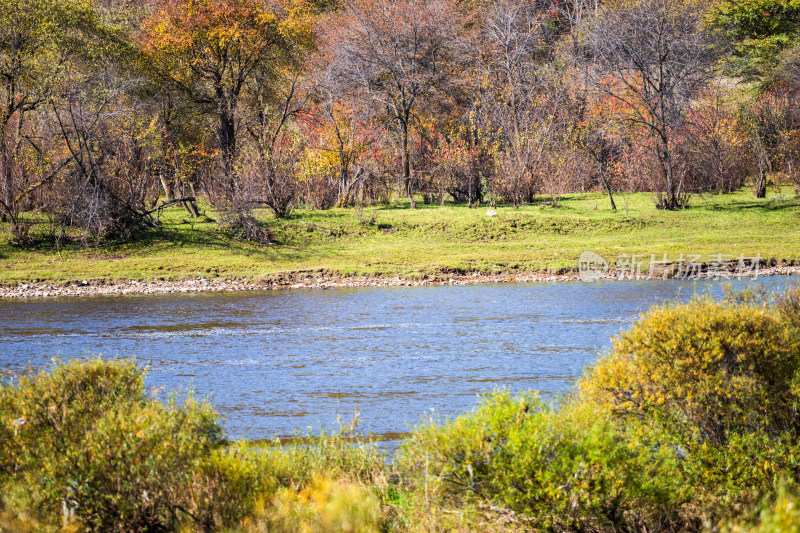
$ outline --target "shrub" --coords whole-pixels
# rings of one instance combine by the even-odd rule
[[[514,399],[507,393],[497,393],[483,401],[475,411],[442,425],[430,422],[416,430],[402,446],[399,464],[407,477],[415,507],[427,510],[439,527],[477,527],[509,521],[523,528],[561,530],[700,530],[704,525],[752,511],[754,504],[773,494],[780,483],[795,491],[799,470],[800,330],[798,323],[800,288],[776,297],[752,292],[729,296],[725,303],[699,298],[688,304],[654,308],[614,342],[614,349],[580,380],[577,392],[559,409],[549,409],[530,393]],[[460,509],[458,521],[442,511],[447,507]]]
[[[224,214],[220,218],[218,223],[222,231],[236,239],[250,241],[266,245],[270,243],[272,236],[268,228],[247,211],[232,211]]]
[[[364,443],[356,447],[344,438],[330,437],[303,446],[264,448],[225,443],[217,417],[208,404],[189,398],[179,404],[174,397],[163,403],[147,396],[142,371],[133,361],[71,361],[0,387],[0,511],[0,529],[49,531],[66,522],[74,530],[119,531],[217,530],[238,525],[274,524],[282,529],[297,512],[304,516],[303,528],[280,530],[317,531],[356,523],[355,531],[373,531],[381,507],[376,503],[386,487],[385,463],[375,447]]]
[[[742,304],[717,303],[707,299],[698,299],[688,304],[654,308],[643,316],[637,324],[615,341],[613,351],[599,362],[579,383],[582,399],[614,412],[628,427],[639,427],[655,436],[662,445],[673,446],[679,453],[681,474],[696,490],[696,500],[704,509],[704,513],[737,513],[775,489],[776,480],[783,475],[796,480],[800,422],[798,417],[800,350],[797,327],[792,327],[785,313],[755,302]]]
[[[164,404],[146,398],[141,371],[132,361],[103,362],[98,360],[89,362],[74,361],[35,375],[21,378],[17,383],[0,387],[0,411],[4,445],[0,451],[3,493],[23,492],[33,511],[51,521],[63,513],[88,529],[107,531],[147,531],[168,529],[186,518],[191,505],[191,487],[201,460],[222,444],[220,425],[209,406],[189,399],[181,406],[174,401]],[[7,507],[13,502],[3,501],[3,506]]]
[[[382,505],[390,499],[389,470],[384,456],[373,442],[360,439],[355,442],[339,435],[323,436],[306,442],[288,446],[276,446],[251,452],[258,457],[261,471],[269,474],[269,486],[261,492],[261,500],[250,517],[243,521],[245,532],[266,531],[288,532],[345,531],[362,532],[383,530],[384,523],[389,521]]]
[[[195,519],[200,517],[190,512],[192,499],[189,488],[197,471],[198,462],[220,444],[220,427],[209,407],[190,400],[179,408],[173,403],[166,406],[157,402],[149,402],[143,406],[125,406],[110,411],[93,425],[75,456],[71,472],[66,472],[68,497],[76,501],[79,519],[95,530],[148,531],[179,523],[188,515]]]
[[[679,131],[677,141],[679,147],[678,152],[685,175],[687,190],[696,193],[715,191],[730,193],[741,188],[754,166],[748,148],[748,140],[744,126],[737,119],[736,114],[729,102],[730,98],[726,95],[717,91],[709,91],[699,100],[699,106],[689,113],[690,118]]]
[[[439,501],[440,505],[485,501],[523,515],[526,526],[538,529],[577,530],[662,528],[680,518],[674,511],[685,497],[673,467],[675,457],[670,449],[650,446],[619,430],[609,416],[587,404],[569,405],[558,411],[547,409],[536,396],[528,394],[515,398],[504,391],[485,398],[476,410],[442,426],[432,423],[418,428],[402,446],[399,467],[407,472],[417,492]]]
[[[361,485],[342,481],[336,481],[316,475],[308,486],[299,491],[288,488],[281,488],[271,501],[265,503],[257,512],[254,518],[246,521],[243,529],[244,533],[268,532],[273,533],[323,533],[335,531],[339,532],[368,533],[382,531],[384,522],[380,505],[378,499]]]
[[[615,341],[613,351],[600,362],[581,383],[581,389],[586,396],[624,415],[631,414],[654,421],[687,444],[691,442],[722,444],[732,432],[758,432],[776,437],[786,431],[796,432],[800,426],[797,372],[800,367],[800,338],[794,328],[788,328],[781,318],[763,306],[729,305],[702,298],[690,304],[656,308],[647,313],[634,327]]]
[[[45,372],[22,378],[15,384],[0,384],[0,438],[9,445],[0,447],[0,475],[5,479],[41,469],[42,460],[55,458],[65,452],[64,448],[70,444],[82,442],[88,426],[118,405],[144,405],[145,401],[142,371],[132,362],[105,362],[104,361],[76,362],[55,366],[50,373]],[[52,496],[54,501],[60,501],[60,494]]]
[[[272,141],[259,142],[242,147],[237,164],[237,178],[235,198],[231,198],[233,204],[266,205],[277,219],[288,218],[296,206],[300,189],[297,173],[301,154],[304,148],[301,140],[282,133]]]

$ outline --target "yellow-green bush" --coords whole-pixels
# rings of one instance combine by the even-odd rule
[[[74,361],[0,387],[0,413],[4,446],[0,447],[0,484],[4,493],[24,493],[29,509],[17,509],[22,512],[34,512],[53,523],[66,520],[91,530],[148,531],[168,528],[190,519],[192,486],[200,472],[201,462],[223,443],[217,418],[208,405],[189,399],[181,406],[172,401],[166,404],[146,398],[141,370],[132,362],[126,361]],[[0,500],[9,512],[13,503],[0,495]]]
[[[58,365],[49,372],[42,372],[34,376],[23,377],[16,382],[0,383],[0,439],[7,445],[0,447],[0,475],[23,475],[28,472],[40,469],[43,458],[63,455],[64,448],[68,443],[81,441],[86,433],[86,421],[92,422],[118,405],[144,405],[144,387],[141,371],[131,362],[104,363],[98,360],[84,363],[75,362],[64,365]]]
[[[143,406],[125,406],[111,411],[96,421],[73,456],[72,471],[67,473],[67,497],[77,502],[77,514],[90,528],[109,531],[109,524],[117,524],[120,531],[150,530],[178,523],[189,518],[197,518],[201,525],[205,522],[193,507],[192,488],[195,483],[205,483],[195,478],[202,475],[201,462],[213,450],[219,446],[219,427],[209,407],[190,401],[180,407],[151,402]]]
[[[695,500],[708,512],[737,513],[773,490],[778,479],[785,475],[791,483],[797,476],[800,438],[800,335],[790,319],[790,304],[768,305],[761,303],[720,303],[707,299],[698,299],[688,304],[653,308],[628,331],[615,340],[613,350],[589,371],[579,384],[581,399],[615,414],[621,423],[648,432],[662,444],[678,450],[680,472],[688,484],[695,488]]]
[[[658,448],[619,430],[608,415],[588,404],[570,405],[555,411],[547,408],[533,395],[512,396],[504,391],[485,398],[476,410],[441,426],[433,423],[418,428],[404,443],[400,452],[399,466],[409,477],[416,493],[443,506],[459,506],[472,501],[486,501],[524,516],[524,524],[535,529],[575,530],[662,528],[680,521],[680,505],[689,497],[676,476],[674,452],[668,448]]]
[[[259,448],[224,442],[218,418],[209,405],[189,397],[183,402],[154,400],[145,391],[142,370],[132,361],[72,361],[0,386],[0,529],[50,531],[65,525],[74,530],[115,531],[222,530],[243,524],[284,523],[295,513],[310,513],[304,523],[313,531],[355,523],[356,531],[371,531],[380,510],[377,497],[386,486],[385,463],[375,447],[363,442],[356,447],[343,438],[328,437],[304,446]]]
[[[612,409],[622,415],[635,415],[656,422],[683,441],[716,444],[724,443],[732,432],[754,432],[776,436],[788,431],[796,432],[800,426],[798,407],[800,384],[797,379],[800,366],[800,336],[775,312],[765,306],[731,305],[700,298],[689,304],[654,308],[630,329],[615,340],[612,352],[593,368],[580,385],[584,397]]]
[[[315,475],[310,483],[300,490],[285,488],[279,489],[272,499],[262,504],[254,514],[253,518],[244,521],[243,533],[325,533],[330,532],[355,533],[369,533],[381,531],[386,524],[380,503],[376,496],[362,485]]]

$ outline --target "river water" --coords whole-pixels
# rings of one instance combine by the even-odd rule
[[[726,281],[667,281],[543,283],[156,295],[78,297],[0,301],[0,373],[42,368],[55,357],[133,357],[149,367],[147,386],[184,393],[192,387],[196,395],[209,398],[223,417],[227,434],[234,438],[265,439],[336,429],[337,416],[348,422],[357,408],[360,413],[359,431],[391,441],[430,414],[443,420],[468,410],[476,404],[476,395],[500,387],[516,390],[535,389],[550,397],[567,391],[581,371],[610,346],[610,337],[628,327],[643,310],[656,303],[689,299],[697,293],[721,297]],[[755,283],[778,290],[797,278],[773,277],[731,283],[736,289]]]

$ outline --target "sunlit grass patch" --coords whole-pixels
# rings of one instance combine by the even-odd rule
[[[201,277],[269,279],[286,272],[313,271],[342,276],[394,276],[415,277],[445,275],[452,272],[541,272],[576,268],[579,253],[590,249],[613,261],[621,254],[678,258],[678,254],[697,254],[705,259],[720,252],[731,259],[742,255],[791,261],[800,259],[800,200],[791,195],[770,199],[754,199],[749,189],[732,194],[694,196],[690,208],[677,211],[656,210],[648,193],[619,194],[617,212],[609,210],[607,198],[599,193],[572,194],[561,197],[556,207],[544,202],[516,209],[506,206],[495,207],[496,216],[487,216],[487,207],[473,209],[463,205],[421,205],[412,210],[403,202],[394,205],[367,207],[362,212],[348,207],[319,211],[300,207],[286,220],[275,220],[266,210],[255,213],[270,232],[273,243],[263,244],[236,239],[222,231],[214,221],[218,214],[206,206],[205,215],[195,221],[179,208],[168,209],[161,218],[163,231],[141,232],[135,241],[91,247],[69,244],[59,250],[46,240],[30,248],[10,244],[6,228],[0,225],[0,283],[37,280],[62,281],[89,279],[176,280]]]

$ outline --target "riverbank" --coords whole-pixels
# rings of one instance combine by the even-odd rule
[[[800,212],[800,198],[787,195],[755,200],[748,189],[733,194],[695,196],[691,208],[672,212],[655,209],[648,193],[620,194],[616,213],[608,208],[606,196],[591,193],[562,196],[555,207],[549,202],[521,207],[471,208],[461,205],[420,205],[414,210],[401,203],[355,210],[351,208],[319,210],[299,209],[287,220],[275,220],[266,212],[255,213],[272,238],[268,244],[240,240],[221,231],[215,220],[220,215],[208,207],[199,219],[192,219],[179,208],[170,208],[161,215],[162,231],[141,232],[132,240],[89,244],[75,239],[57,248],[48,234],[48,221],[31,214],[27,220],[32,224],[27,243],[14,243],[5,224],[0,224],[0,285],[4,294],[27,296],[150,292],[192,292],[200,290],[242,290],[282,288],[372,286],[475,282],[575,280],[579,256],[586,251],[596,252],[612,266],[631,258],[678,261],[682,258],[706,263],[758,257],[771,267],[800,264],[800,234],[796,225]]]
[[[336,289],[347,288],[457,285],[499,283],[548,282],[581,281],[585,279],[578,270],[557,273],[503,274],[489,274],[477,273],[416,279],[369,277],[356,277],[344,278],[312,272],[300,272],[287,274],[273,279],[256,281],[200,278],[180,281],[152,281],[122,280],[110,282],[100,279],[74,281],[58,284],[43,282],[21,283],[0,287],[0,299],[44,298],[52,297],[115,295],[173,294],[186,293],[312,289]],[[727,272],[710,272],[707,264],[701,264],[701,271],[685,279],[709,279],[713,278],[730,279],[755,278],[782,275],[800,275],[800,265],[762,266],[756,271],[746,274],[739,274],[732,268]],[[673,279],[682,277],[674,275],[651,277],[646,273],[635,277],[626,271],[611,270],[603,273],[593,273],[591,280],[622,280]]]

